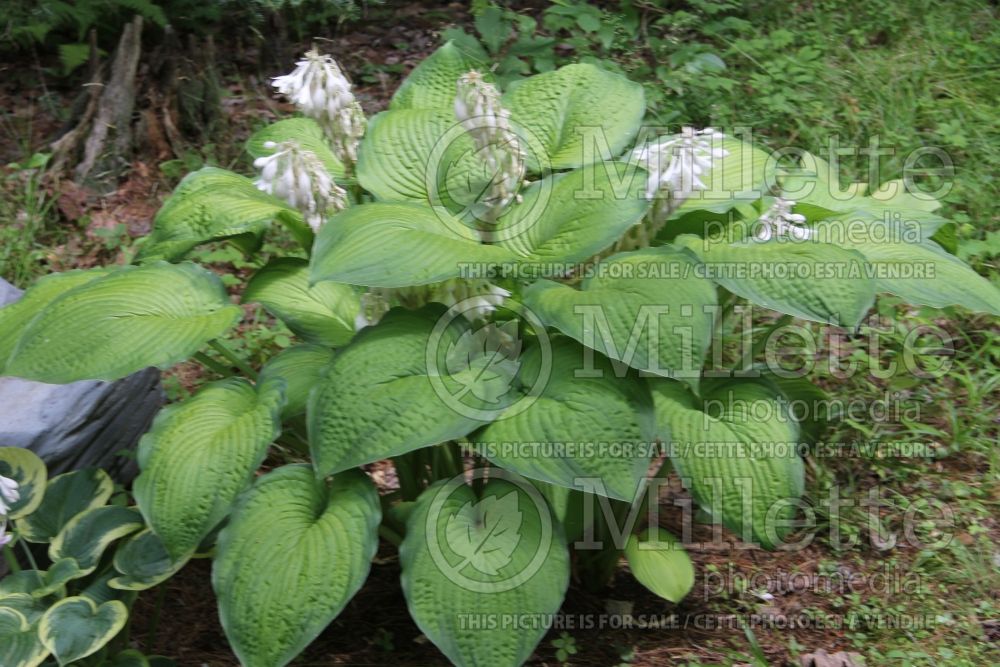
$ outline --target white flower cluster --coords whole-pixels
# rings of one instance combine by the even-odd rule
[[[296,64],[296,68],[289,74],[274,78],[272,84],[279,92],[289,98],[303,114],[316,120],[330,139],[339,158],[346,163],[354,163],[357,158],[357,147],[365,130],[365,116],[351,89],[351,85],[336,62],[330,56],[311,50]]]
[[[806,216],[790,212],[797,202],[777,197],[772,205],[756,222],[757,228],[755,237],[762,241],[767,241],[774,237],[787,235],[797,240],[804,240],[812,237],[812,229],[802,226],[806,221]]]
[[[645,196],[650,200],[660,193],[669,193],[673,209],[677,207],[696,190],[708,189],[700,177],[706,171],[712,168],[712,160],[726,157],[730,153],[721,147],[713,146],[713,142],[722,140],[725,136],[711,128],[697,130],[685,126],[680,134],[662,138],[655,142],[650,142],[632,152],[632,158],[649,172]]]
[[[0,475],[0,549],[12,540],[12,535],[6,534],[7,515],[9,512],[12,504],[17,502],[20,498],[19,485],[17,481]]]
[[[400,305],[406,308],[416,309],[428,303],[441,303],[449,307],[469,299],[469,303],[464,304],[462,314],[471,322],[484,319],[510,296],[510,292],[484,280],[461,279],[455,278],[444,282],[420,286],[392,289],[372,288],[362,296],[362,308],[355,322],[356,330],[375,324],[394,305]]]
[[[492,177],[491,186],[485,197],[488,221],[494,220],[511,201],[520,201],[518,190],[524,179],[526,152],[520,139],[511,127],[510,112],[501,106],[499,91],[478,72],[471,71],[458,78],[454,108],[457,119],[472,138],[478,152],[483,158]]]
[[[307,222],[315,232],[324,224],[329,211],[339,211],[347,206],[347,192],[335,183],[315,153],[304,149],[294,142],[265,142],[264,147],[276,151],[270,155],[258,158],[254,161],[254,165],[261,172],[256,184],[259,189],[286,201],[292,206],[302,211]]]

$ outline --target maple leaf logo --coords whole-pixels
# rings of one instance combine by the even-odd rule
[[[448,545],[464,559],[456,568],[457,572],[470,565],[483,574],[496,577],[510,562],[521,538],[520,531],[524,516],[518,506],[518,491],[511,491],[502,497],[488,495],[474,505],[472,500],[464,504],[457,513],[449,517],[446,529]]]
[[[519,357],[522,346],[518,333],[518,323],[513,320],[500,325],[489,323],[477,329],[468,329],[449,346],[446,355],[446,365],[451,378],[462,387],[452,398],[460,400],[470,393],[482,403],[495,405],[509,392],[520,365]]]

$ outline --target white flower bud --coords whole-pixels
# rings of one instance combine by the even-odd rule
[[[253,164],[262,171],[256,183],[259,189],[286,201],[289,205],[302,211],[306,221],[315,232],[319,230],[329,213],[341,210],[347,206],[347,192],[335,183],[318,157],[311,151],[303,149],[295,142],[284,142],[276,145],[276,150],[272,155],[259,158]]]

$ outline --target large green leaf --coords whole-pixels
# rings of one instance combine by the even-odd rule
[[[89,656],[104,647],[124,626],[128,618],[128,609],[121,601],[113,600],[97,606],[90,598],[78,596],[63,599],[51,607],[42,617],[39,624],[38,632],[44,646],[54,654],[60,665],[65,665]]]
[[[477,447],[490,461],[528,477],[571,488],[584,489],[583,478],[604,484],[593,489],[610,497],[630,501],[637,497],[649,466],[654,431],[652,406],[646,388],[632,377],[618,377],[608,360],[564,338],[556,338],[551,343],[551,368],[539,396],[525,409],[502,416],[490,425],[475,439]],[[546,361],[544,347],[538,346],[530,349],[523,357],[520,372],[522,377],[537,377]]]
[[[137,259],[144,261],[159,259],[174,261],[182,257],[197,245],[213,240],[244,235],[259,236],[274,219],[289,225],[299,241],[307,245],[311,235],[299,212],[281,200],[257,189],[253,181],[241,175],[215,167],[205,167],[186,176],[156,215],[152,232],[141,249]]]
[[[386,204],[373,203],[353,207],[331,218],[321,230],[316,242],[311,260],[311,282],[328,280],[355,285],[392,288],[420,285],[442,281],[459,276],[464,265],[490,265],[512,260],[512,255],[504,249],[480,243],[477,234],[442,209],[413,204],[394,203]]]
[[[424,491],[407,523],[406,536],[399,549],[403,589],[411,615],[421,630],[454,664],[463,667],[517,667],[526,661],[547,631],[544,622],[520,627],[515,632],[501,624],[503,618],[533,616],[544,619],[558,612],[569,582],[569,556],[561,531],[553,527],[553,520],[543,498],[529,483],[490,478],[479,499],[467,485],[440,482]]]
[[[355,321],[360,311],[360,298],[352,286],[326,281],[310,286],[308,260],[286,257],[273,260],[255,274],[248,284],[242,298],[243,302],[259,302],[270,312],[284,322],[294,332],[307,341],[334,347],[344,345],[353,337],[355,330]]]
[[[874,278],[877,291],[893,293],[912,304],[932,306],[939,308],[954,305],[962,306],[974,311],[1000,314],[1000,290],[955,256],[949,254],[929,238],[935,228],[913,228],[914,221],[882,219],[867,215],[855,213],[822,222],[815,226],[817,238],[832,243],[838,243],[861,253],[867,261],[869,274]]]
[[[705,266],[706,274],[728,290],[759,305],[805,319],[851,327],[855,327],[874,302],[875,282],[867,272],[864,256],[854,250],[812,241],[795,242],[778,237],[766,242],[752,240],[729,244],[686,236],[678,238],[678,244],[692,249],[701,259]]]
[[[525,304],[545,322],[581,343],[631,367],[657,375],[691,379],[700,376],[704,353],[711,340],[713,315],[716,304],[716,287],[698,273],[698,262],[689,253],[666,246],[618,254],[600,262],[577,290],[564,284],[541,280],[528,288],[524,295]]]
[[[170,556],[161,538],[150,529],[145,529],[132,537],[116,550],[113,563],[118,576],[111,578],[108,582],[109,589],[132,591],[146,590],[166,580],[180,569],[187,561],[187,556],[176,559]]]
[[[418,109],[382,112],[371,119],[367,134],[359,148],[357,175],[362,186],[381,202],[404,201],[447,206],[455,210],[471,208],[485,192],[492,177],[481,157],[477,155],[474,144],[449,107],[444,109]]]
[[[7,507],[6,518],[14,520],[30,514],[41,504],[47,481],[47,470],[45,464],[33,451],[20,447],[0,447],[0,476],[12,479],[18,483],[19,499],[12,503],[4,503]]]
[[[369,479],[359,471],[344,472],[329,482],[317,478],[309,465],[287,465],[264,475],[240,498],[231,521],[220,534],[212,579],[219,605],[221,623],[236,655],[246,667],[281,667],[298,655],[338,614],[364,583],[378,545],[377,531],[381,516],[378,494]]]
[[[273,393],[258,393],[246,380],[228,379],[207,385],[191,398],[167,407],[158,414],[151,429],[140,441],[138,455],[141,472],[134,485],[135,498],[147,522],[162,539],[169,554],[177,560],[191,553],[205,536],[228,514],[237,495],[246,487],[265,456],[268,446],[279,434],[278,413],[280,406]]]
[[[282,420],[297,416],[305,412],[309,394],[319,382],[334,356],[334,350],[318,345],[296,345],[282,351],[270,359],[261,370],[258,383],[263,393],[272,383],[283,383],[285,399],[281,414]]]
[[[500,393],[510,387],[512,371],[497,366],[490,374],[473,363],[449,367],[440,357],[456,347],[462,334],[458,321],[435,334],[435,316],[443,312],[432,307],[415,313],[399,309],[391,310],[377,326],[362,330],[351,344],[339,352],[311,396],[308,408],[309,437],[314,465],[321,476],[464,436],[489,419],[456,406],[450,399],[461,394],[468,397],[469,404],[488,413],[491,407],[490,394],[498,383]]]
[[[301,148],[313,152],[323,164],[332,177],[339,180],[347,176],[345,167],[332,151],[323,130],[314,119],[303,117],[293,117],[271,123],[254,133],[247,142],[246,150],[254,158],[270,156],[278,149],[274,147],[269,148],[264,145],[269,142],[279,144],[283,142],[294,142]]]
[[[547,269],[543,266],[534,271],[531,264],[564,263],[567,271],[571,264],[587,260],[608,247],[633,225],[639,222],[649,208],[649,202],[639,194],[645,183],[645,172],[637,167],[630,167],[622,163],[608,162],[567,173],[548,176],[524,189],[522,201],[511,206],[499,220],[491,235],[497,244],[510,250],[525,264],[524,270],[529,276]]]
[[[619,75],[588,64],[571,64],[554,71],[537,75],[520,82],[503,97],[503,104],[510,110],[515,131],[524,134],[529,145],[538,146],[545,156],[529,155],[529,164],[535,169],[549,167],[556,170],[576,167],[601,160],[608,160],[620,155],[636,135],[646,111],[643,87]]]
[[[664,599],[677,603],[689,593],[694,584],[695,573],[691,560],[683,546],[673,535],[657,526],[648,529],[637,535],[630,535],[625,548],[625,554],[634,577],[647,588]]]
[[[669,453],[671,462],[699,505],[745,541],[756,541],[766,548],[775,548],[788,532],[787,522],[796,514],[794,504],[802,494],[804,483],[804,466],[798,455],[799,428],[782,393],[765,380],[739,379],[702,381],[702,399],[698,399],[680,382],[658,379],[651,382],[658,423],[662,433],[669,433]]]
[[[90,574],[97,566],[106,548],[114,541],[142,529],[144,525],[141,514],[136,508],[112,505],[86,510],[70,520],[51,543],[48,552],[50,558],[54,563],[67,558],[73,559],[80,571],[79,577]]]
[[[17,532],[26,540],[32,542],[48,542],[54,539],[73,518],[91,509],[105,505],[113,493],[114,486],[110,477],[102,470],[95,468],[88,468],[74,471],[53,477],[47,483],[41,504],[32,513],[17,520]]]
[[[479,61],[470,54],[463,51],[453,41],[449,41],[424,60],[413,70],[396,91],[390,103],[390,109],[451,109],[456,96],[456,86],[458,78],[472,70],[477,70],[489,76],[488,65]]]
[[[49,653],[49,649],[41,642],[35,625],[29,622],[21,612],[12,608],[0,607],[0,664],[16,667],[35,667],[42,664]]]
[[[86,379],[114,380],[150,366],[166,368],[190,356],[210,340],[220,336],[238,321],[242,313],[240,308],[231,304],[220,280],[211,272],[192,264],[174,265],[161,262],[150,265],[125,267],[62,293],[40,308],[38,313],[18,331],[18,342],[0,370],[4,374],[50,383],[65,383]]]
[[[102,267],[84,270],[75,270],[43,276],[25,292],[19,300],[0,308],[0,371],[2,371],[4,362],[8,359],[19,341],[21,334],[32,320],[60,295],[74,288],[95,280],[108,274],[112,269]]]

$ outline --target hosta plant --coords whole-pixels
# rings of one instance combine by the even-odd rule
[[[4,545],[9,574],[0,581],[0,664],[13,667],[30,667],[54,663],[104,667],[123,666],[169,667],[176,663],[161,656],[146,656],[116,639],[128,622],[131,607],[138,594],[173,575],[174,569],[159,538],[148,529],[141,513],[101,469],[87,468],[49,477],[43,462],[30,450],[0,446],[0,545]],[[20,560],[13,555],[19,551],[25,556]]]
[[[643,87],[593,65],[571,65],[497,89],[488,68],[447,43],[412,72],[384,111],[366,119],[344,74],[333,60],[312,51],[275,85],[302,113],[259,130],[247,143],[255,177],[211,167],[189,174],[165,203],[134,265],[48,275],[0,315],[0,372],[46,382],[118,378],[139,369],[197,358],[222,377],[162,411],[139,447],[135,499],[172,572],[197,554],[211,554],[221,623],[236,655],[246,666],[271,667],[289,663],[333,620],[364,583],[380,538],[399,551],[402,588],[418,628],[456,665],[519,665],[528,659],[560,607],[574,567],[585,585],[603,586],[624,554],[637,580],[665,599],[679,601],[693,585],[691,563],[677,537],[641,515],[657,502],[653,481],[674,470],[705,513],[746,542],[774,549],[786,539],[805,476],[797,445],[815,433],[815,415],[791,415],[789,398],[823,395],[806,380],[755,366],[755,350],[732,350],[737,307],[747,301],[788,316],[855,329],[879,292],[891,292],[912,303],[1000,313],[998,291],[931,240],[943,223],[936,202],[905,193],[837,196],[827,163],[808,155],[786,170],[751,143],[716,129],[646,128]],[[266,262],[237,293],[242,304],[258,304],[297,335],[299,342],[256,369],[222,343],[244,315],[213,272],[185,259],[198,245],[226,239],[252,256],[277,224],[293,249]],[[915,278],[894,269],[914,263],[931,268]],[[502,621],[513,616],[536,619],[510,627]]]

